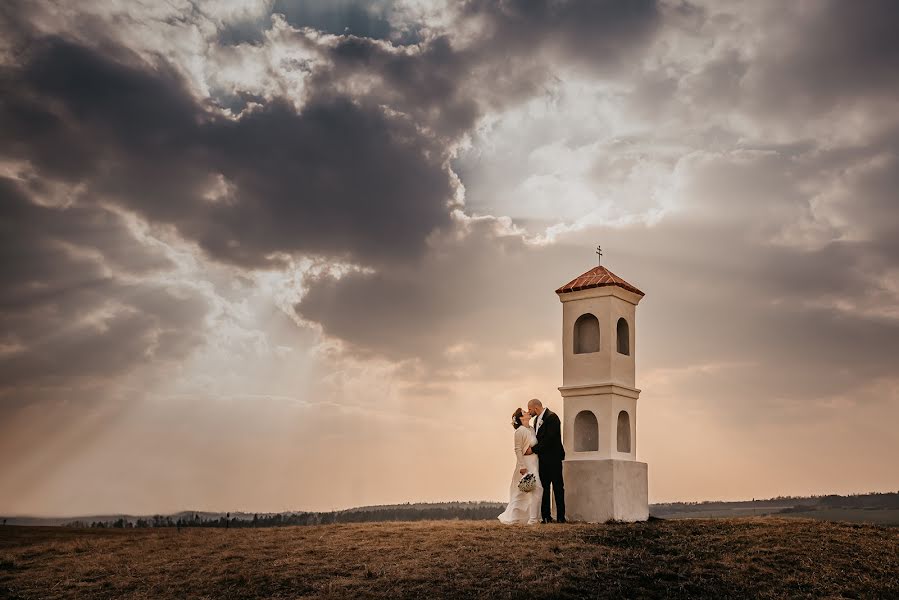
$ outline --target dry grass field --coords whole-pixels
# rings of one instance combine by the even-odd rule
[[[707,597],[711,598],[800,597],[899,598],[899,528],[795,519],[748,518],[738,519],[655,521],[637,524],[565,525],[508,528],[492,522],[433,522],[356,524],[258,529],[157,529],[129,530],[10,527],[0,528],[0,598],[303,598],[528,598]]]

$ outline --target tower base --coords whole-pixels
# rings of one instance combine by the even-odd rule
[[[597,523],[613,520],[634,522],[647,520],[649,516],[648,503],[648,472],[646,463],[626,460],[604,459],[600,460],[567,460],[563,462],[563,473],[565,488],[566,515],[568,520]]]

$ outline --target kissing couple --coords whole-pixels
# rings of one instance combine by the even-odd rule
[[[550,493],[551,487],[555,497],[557,519],[559,523],[566,523],[562,466],[565,455],[561,437],[561,423],[558,415],[543,406],[539,399],[530,399],[526,410],[519,408],[513,413],[512,422],[514,429],[514,449],[516,457],[516,467],[510,487],[510,500],[505,510],[498,518],[502,524],[531,524],[552,522]],[[536,479],[534,483],[521,481],[523,478]]]

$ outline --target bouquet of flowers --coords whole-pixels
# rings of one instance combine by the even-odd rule
[[[520,480],[518,484],[518,489],[524,492],[529,492],[535,489],[537,484],[537,479],[535,473],[526,473]]]

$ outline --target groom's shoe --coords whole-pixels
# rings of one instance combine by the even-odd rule
[[[550,524],[556,522],[550,517],[547,518],[542,520],[542,524]]]
[[[562,518],[558,520],[557,523],[562,524],[568,523],[568,521],[564,518]]]

